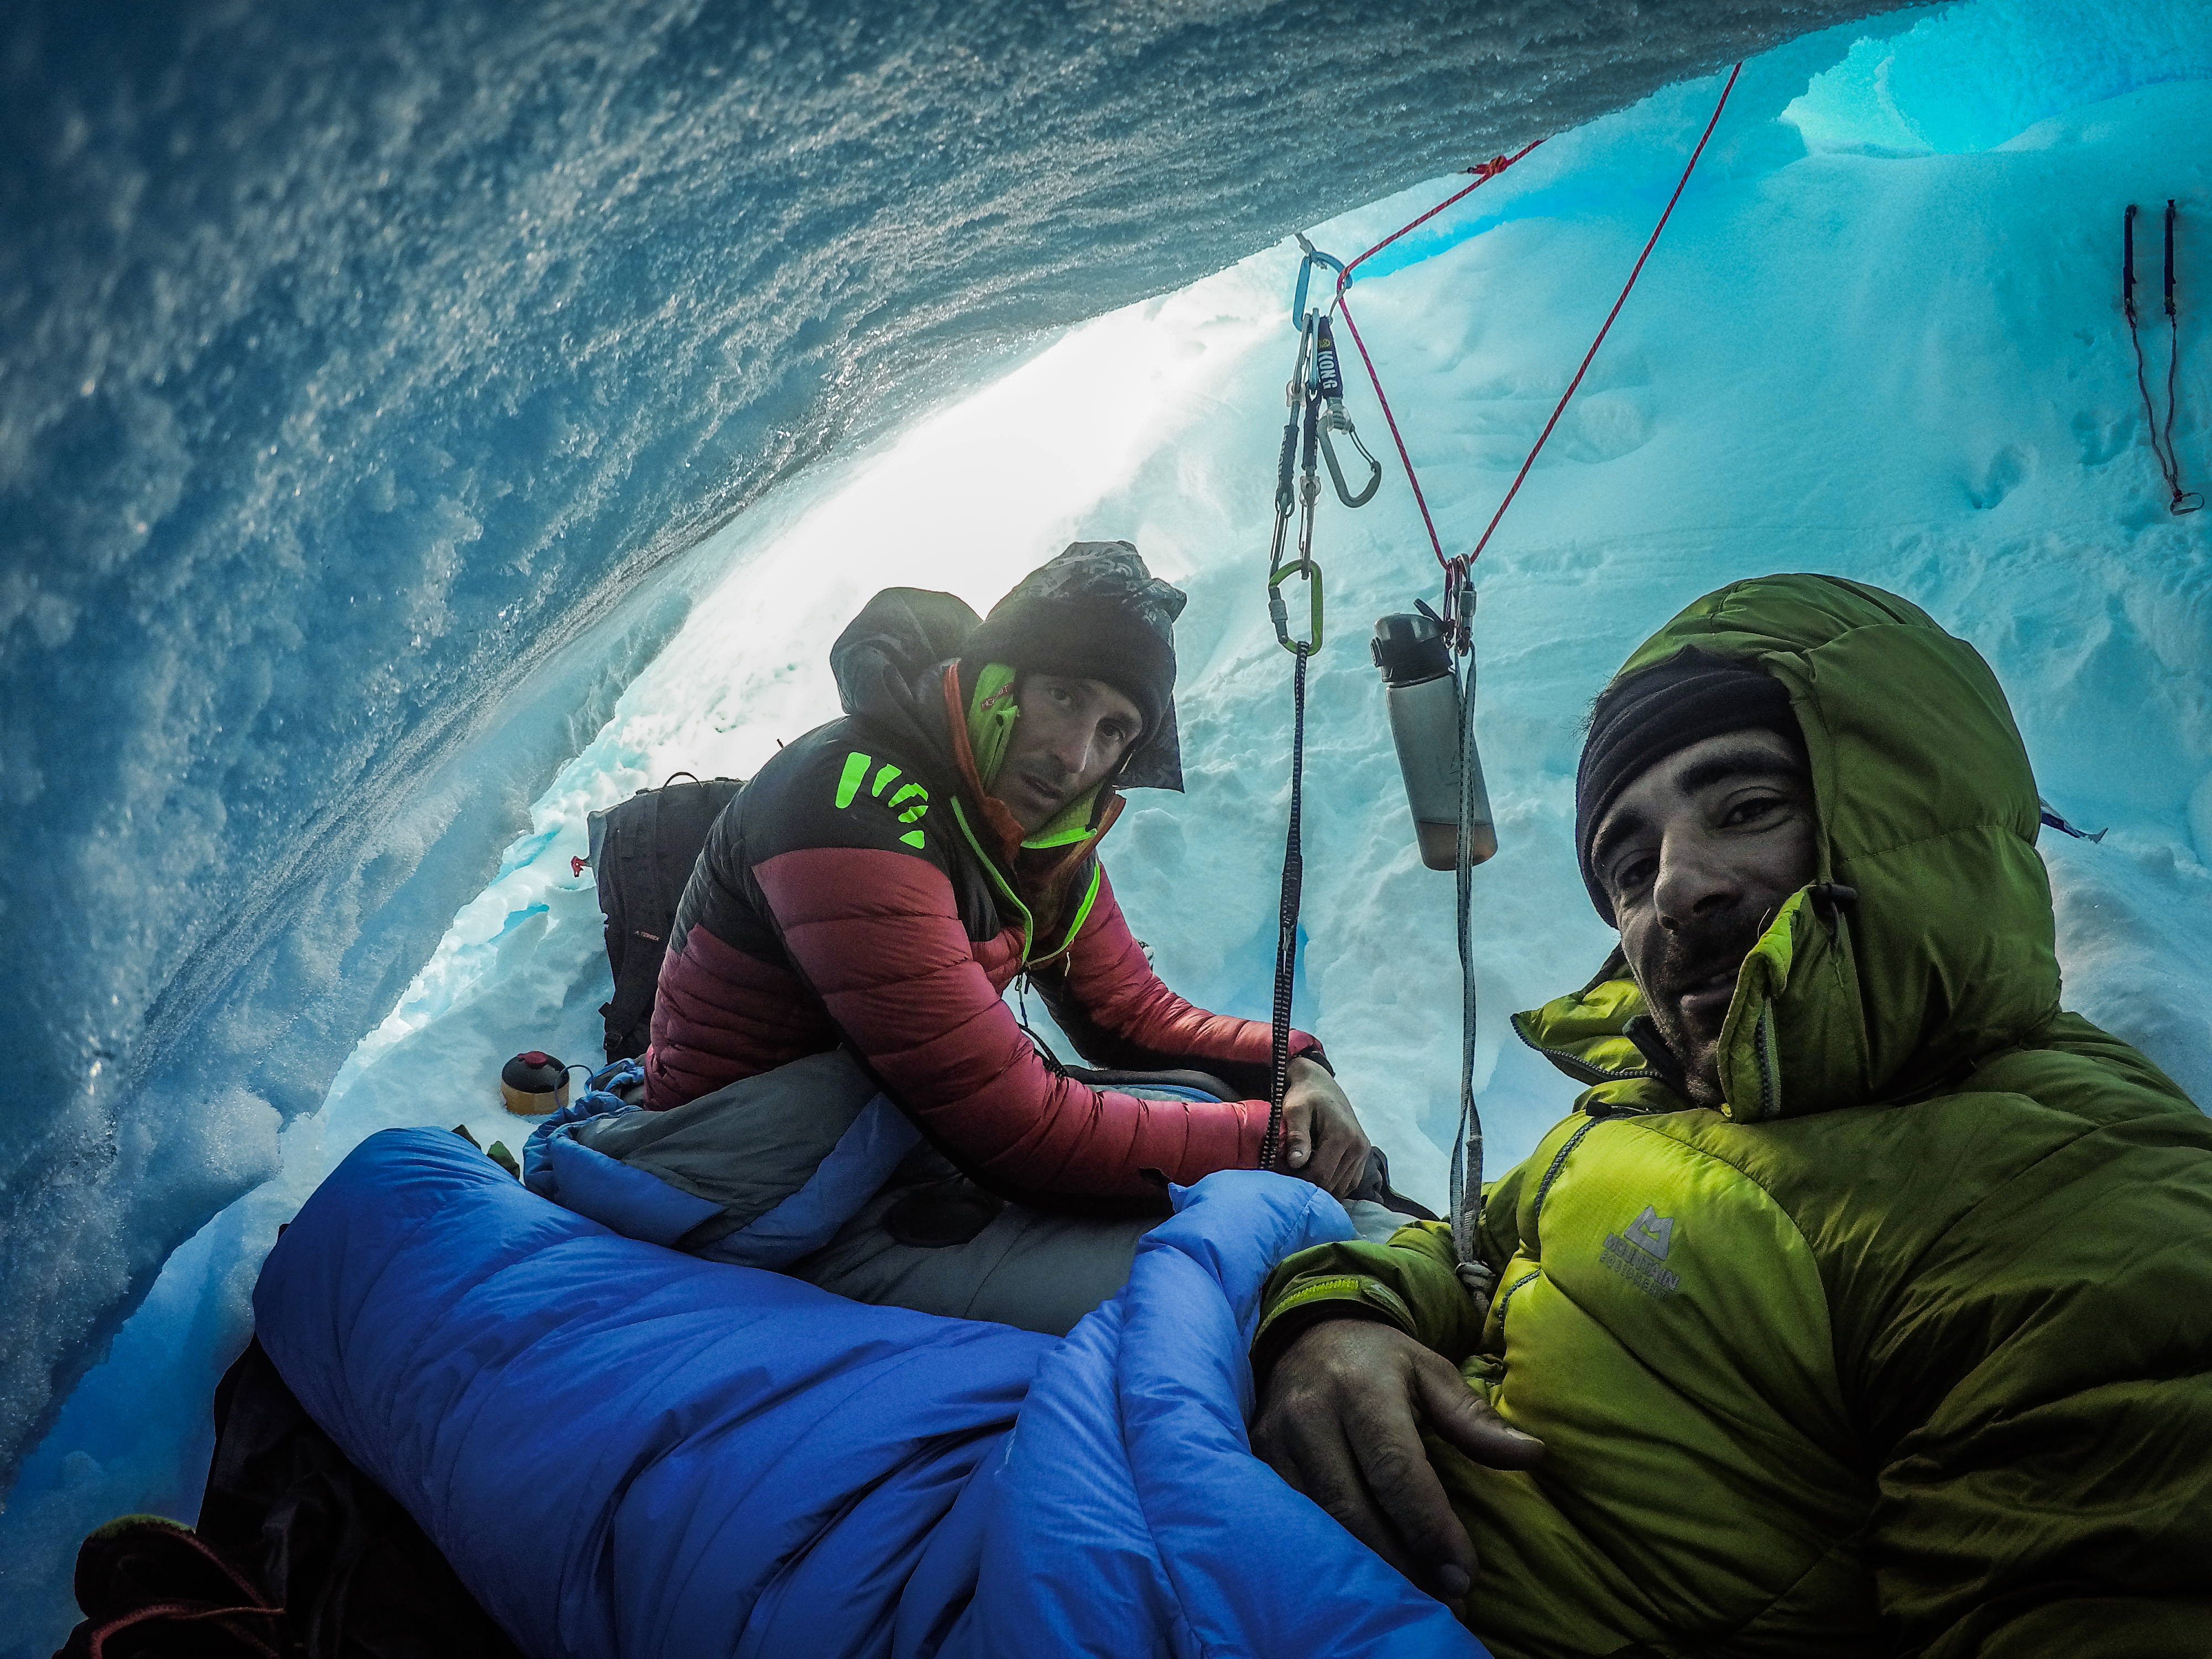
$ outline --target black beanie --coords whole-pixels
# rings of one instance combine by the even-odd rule
[[[984,666],[996,661],[1024,672],[1038,672],[1102,682],[1125,694],[1137,707],[1144,726],[1115,781],[1121,787],[1182,787],[1173,696],[1176,669],[1172,624],[1188,601],[1183,592],[1152,575],[1131,543],[1077,543],[1021,580],[961,644],[963,694],[969,696]]]
[[[1771,730],[1802,747],[1802,733],[1783,684],[1761,670],[1687,650],[1670,659],[1615,680],[1595,704],[1577,772],[1576,842],[1581,872],[1593,903],[1607,924],[1619,925],[1608,897],[1592,868],[1591,843],[1601,820],[1626,787],[1651,767],[1698,742],[1729,732],[1755,729]]]

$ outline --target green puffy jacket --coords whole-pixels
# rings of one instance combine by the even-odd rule
[[[1893,595],[1832,579],[1790,575],[1738,583],[1692,605],[1631,657],[1626,673],[1689,646],[1761,667],[1787,685],[1804,734],[1822,823],[1818,878],[1856,889],[1856,906],[1817,907],[1810,886],[1787,902],[1744,963],[1720,1044],[1727,1107],[1688,1109],[1621,1033],[1642,1005],[1618,953],[1586,988],[1515,1019],[1521,1036],[1588,1088],[1568,1118],[1490,1189],[1478,1239],[1498,1283],[1486,1320],[1457,1285],[1443,1229],[1407,1228],[1389,1245],[1334,1244],[1289,1259],[1271,1282],[1259,1353],[1328,1303],[1395,1323],[1453,1362],[1505,1419],[1548,1446],[1531,1473],[1487,1470],[1434,1440],[1430,1449],[1483,1561],[1469,1622],[1500,1655],[2205,1656],[2212,1637],[2212,1122],[2136,1050],[2063,1011],[2031,769],[1998,684],[1976,653]]]

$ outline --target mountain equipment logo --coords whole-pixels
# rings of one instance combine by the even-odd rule
[[[1624,1231],[1625,1236],[1607,1233],[1599,1255],[1602,1264],[1652,1297],[1662,1298],[1673,1295],[1680,1286],[1680,1276],[1661,1264],[1669,1253],[1674,1222],[1672,1218],[1658,1216],[1655,1206],[1648,1205]]]
[[[891,793],[885,805],[896,812],[898,823],[916,826],[929,809],[928,790],[918,781],[908,781]],[[835,798],[835,806],[842,811],[853,804],[874,759],[865,752],[849,752],[842,772]],[[899,766],[887,762],[877,769],[868,787],[871,799],[884,799],[885,790],[902,775]],[[924,834],[917,826],[899,836],[900,842],[919,850],[925,846]]]
[[[1672,1218],[1658,1217],[1653,1206],[1648,1205],[1626,1231],[1626,1238],[1656,1259],[1664,1260],[1668,1253],[1674,1224]]]

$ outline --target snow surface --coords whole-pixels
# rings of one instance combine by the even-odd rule
[[[2176,441],[2197,483],[2212,468],[2212,353],[2193,305],[2212,269],[2212,7],[1984,1],[1802,40],[1752,62],[1662,247],[1480,569],[1483,750],[1504,849],[1476,879],[1484,1029],[1477,1066],[1494,1164],[1525,1152],[1574,1090],[1510,1040],[1502,1017],[1583,980],[1609,945],[1576,878],[1568,834],[1580,714],[1625,652],[1680,605],[1726,579],[1779,568],[1826,569],[1902,591],[1984,650],[2008,689],[2045,796],[2102,844],[2046,836],[2069,1004],[2140,1045],[2202,1100],[2212,1101],[2212,1028],[2200,947],[2212,924],[2212,524],[2168,517],[2147,447],[2116,288],[2120,206],[2181,199],[2184,361]],[[537,733],[447,767],[408,805],[432,849],[490,764],[510,788],[549,744],[568,755],[489,882],[458,914],[412,911],[428,961],[338,1073],[320,1109],[276,1129],[264,1097],[204,1082],[132,1156],[174,1213],[275,1168],[179,1250],[26,1464],[0,1522],[3,1656],[41,1653],[68,1621],[68,1559],[88,1526],[132,1508],[190,1514],[204,1468],[208,1390],[245,1333],[244,1297],[274,1229],[345,1149],[386,1124],[467,1121],[483,1140],[527,1133],[496,1103],[496,1065],[521,1047],[592,1060],[607,981],[590,879],[570,875],[587,813],[677,769],[742,775],[835,709],[825,647],[869,592],[894,580],[948,587],[981,607],[1068,538],[1126,535],[1193,596],[1179,629],[1187,795],[1138,794],[1107,850],[1123,904],[1170,984],[1214,1007],[1265,1012],[1286,775],[1289,661],[1273,643],[1261,586],[1296,251],[1279,246],[1213,276],[1073,329],[967,396],[784,483],[706,541],[661,585],[538,670]],[[1605,312],[1718,90],[1701,79],[1565,134],[1374,265],[1354,300],[1450,549],[1472,543]],[[1434,592],[1434,570],[1401,477],[1365,510],[1322,507],[1332,638],[1313,668],[1301,1023],[1320,1031],[1402,1187],[1434,1200],[1452,1111],[1457,1032],[1448,878],[1419,867],[1363,636],[1373,617]],[[1444,178],[1322,225],[1320,245],[1347,255],[1455,186]],[[1350,409],[1372,447],[1388,434],[1354,365]]]

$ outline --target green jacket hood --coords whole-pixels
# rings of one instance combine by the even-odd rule
[[[1719,1060],[1728,1117],[1749,1121],[1911,1097],[1957,1078],[1987,1054],[2032,1037],[2058,1012],[2059,980],[2048,878],[2035,845],[2040,813],[2030,764],[2000,685],[1979,655],[1907,601],[1874,587],[1828,576],[1787,574],[1735,582],[1688,605],[1628,658],[1616,678],[1664,661],[1687,647],[1764,670],[1786,686],[1805,739],[1820,823],[1816,881],[1789,900],[1746,960],[1721,1037]],[[1515,1018],[1516,1030],[1607,1104],[1635,1110],[1681,1108],[1624,1031],[1643,1004],[1617,952],[1589,986]],[[1856,902],[1830,902],[1829,883],[1855,890]]]

